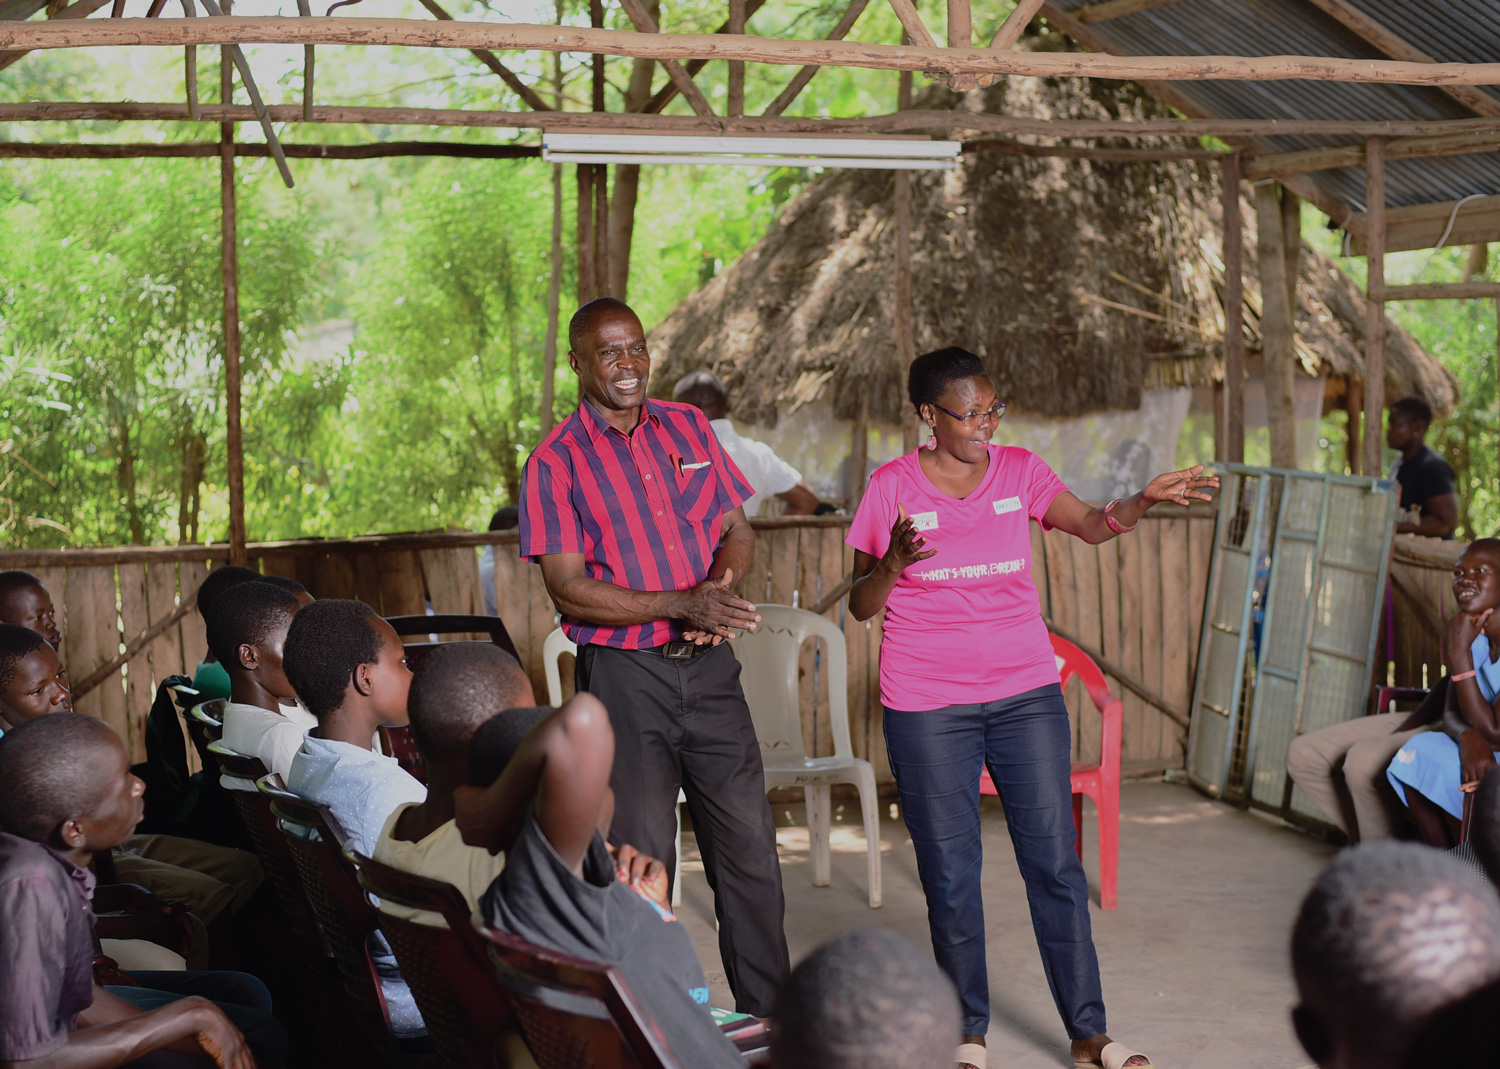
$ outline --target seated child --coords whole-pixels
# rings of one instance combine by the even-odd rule
[[[207,629],[211,606],[224,591],[242,583],[260,580],[262,576],[253,569],[234,565],[226,565],[212,570],[200,585],[196,595],[196,608]],[[198,692],[194,702],[231,698],[231,683],[227,668],[210,649],[206,660],[198,662],[194,671],[192,686]]]
[[[31,629],[47,641],[56,650],[62,645],[62,635],[56,623],[56,613],[50,594],[38,578],[24,571],[12,570],[0,572],[0,623],[17,625]]]
[[[1424,843],[1446,849],[1458,843],[1465,791],[1472,790],[1495,763],[1500,744],[1500,619],[1500,539],[1478,539],[1467,548],[1454,567],[1453,590],[1460,610],[1449,622],[1444,648],[1448,683],[1441,731],[1422,732],[1405,742],[1387,768],[1390,782],[1409,810]]]
[[[608,784],[614,759],[614,735],[606,708],[593,696],[582,692],[557,709],[511,710],[490,721],[475,736],[471,761],[508,757],[503,772],[489,788],[463,787],[456,792],[457,822],[466,843],[506,854],[506,865],[485,896],[481,910],[491,925],[540,946],[615,966],[653,1018],[681,1065],[702,1069],[743,1067],[743,1058],[714,1021],[708,1008],[708,986],[689,935],[667,907],[667,875],[661,863],[623,845],[613,858],[603,836],[613,816],[613,795]]]
[[[132,835],[113,852],[116,874],[123,882],[141,885],[167,902],[181,903],[205,925],[212,925],[222,914],[237,912],[261,884],[263,875],[258,859],[249,852],[167,835]],[[34,631],[11,625],[0,625],[0,728],[9,729],[39,717],[72,710],[67,676],[50,644]]]
[[[472,912],[503,866],[503,856],[465,844],[454,823],[453,790],[468,783],[470,743],[479,726],[509,708],[531,706],[535,699],[529,680],[514,657],[490,643],[462,642],[438,647],[428,652],[413,673],[408,703],[412,736],[427,766],[426,802],[401,805],[389,816],[375,845],[373,858],[396,868],[452,884],[462,893]],[[446,925],[440,916],[420,910],[414,917],[423,924]],[[413,912],[390,902],[380,907],[393,915],[411,919]]]
[[[1338,853],[1303,902],[1292,936],[1292,966],[1300,1000],[1292,1014],[1295,1032],[1310,1057],[1325,1069],[1392,1069],[1403,1064],[1433,1013],[1500,979],[1500,899],[1452,859],[1418,844],[1387,841],[1354,847]]]
[[[224,712],[222,744],[238,753],[259,758],[268,770],[287,778],[295,755],[307,731],[316,726],[316,719],[290,703],[296,695],[283,667],[283,646],[300,605],[295,595],[266,583],[252,582],[236,585],[218,595],[208,613],[209,646],[230,674],[232,694]],[[253,783],[224,775],[221,782],[229,789],[255,790]]]
[[[960,1007],[955,987],[927,953],[887,929],[865,928],[844,933],[826,942],[796,967],[778,997],[771,1044],[772,1064],[778,1069],[952,1069],[961,1037]]]
[[[143,785],[130,771],[125,747],[112,729],[100,720],[72,713],[58,713],[27,722],[0,738],[0,987],[0,1062],[101,1069],[139,1060],[157,1050],[215,1061],[223,1069],[270,1069],[280,1064],[287,1053],[286,1034],[265,1009],[247,1005],[218,1005],[198,997],[141,988],[103,988],[94,983],[91,899],[95,882],[87,867],[95,853],[123,842],[141,818]],[[249,992],[261,1008],[269,1004],[262,984],[243,974],[183,974],[175,976],[174,985]]]
[[[330,599],[313,602],[297,613],[287,634],[284,659],[286,675],[317,723],[303,739],[286,778],[287,789],[329,810],[347,836],[345,845],[369,856],[390,815],[401,805],[425,801],[426,788],[392,758],[372,749],[378,727],[405,725],[411,676],[400,637],[373,609],[359,601]],[[393,1030],[400,1039],[424,1036],[427,1029],[383,935],[372,933],[370,951],[380,975]]]

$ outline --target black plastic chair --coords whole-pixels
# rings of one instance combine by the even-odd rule
[[[515,645],[500,618],[483,615],[436,614],[388,617],[387,621],[401,637],[439,634],[485,633],[489,635],[492,643],[519,659]],[[446,643],[417,642],[404,643],[409,666],[414,667],[426,652]]]

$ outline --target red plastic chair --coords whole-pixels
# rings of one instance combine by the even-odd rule
[[[1090,657],[1074,644],[1056,635],[1048,634],[1055,654],[1060,661],[1061,683],[1065,688],[1074,676],[1081,680],[1102,717],[1101,755],[1097,763],[1072,762],[1070,777],[1078,857],[1082,858],[1083,796],[1088,795],[1096,805],[1099,833],[1100,906],[1109,911],[1117,908],[1121,755],[1123,704],[1110,690],[1102,672]],[[980,794],[999,795],[985,768],[981,773]]]

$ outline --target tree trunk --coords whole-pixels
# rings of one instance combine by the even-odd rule
[[[557,364],[562,270],[562,164],[552,164],[553,213],[550,252],[550,269],[547,331],[544,345],[540,413],[542,438],[549,433],[555,422],[554,405],[555,377]]]
[[[615,185],[611,195],[608,231],[610,294],[623,301],[627,299],[631,247],[638,194],[640,169],[639,165],[615,165]],[[644,110],[651,98],[652,81],[656,65],[654,60],[637,59],[632,63],[631,76],[624,95],[624,112],[638,113]],[[644,7],[653,21],[660,25],[660,0],[645,0]]]
[[[1262,336],[1263,370],[1271,445],[1271,462],[1274,467],[1297,468],[1295,429],[1294,359],[1294,332],[1286,271],[1287,262],[1281,204],[1276,183],[1267,183],[1256,188],[1258,251],[1262,297]]]
[[[127,511],[127,518],[132,544],[145,545],[145,535],[138,503],[136,477],[136,457],[131,436],[131,413],[123,398],[115,398],[121,409],[116,429],[118,454],[117,478]]]
[[[910,244],[911,212],[911,171],[898,170],[894,178],[895,276],[894,338],[901,381],[904,385],[909,368],[916,355],[912,319],[911,249]],[[910,109],[912,96],[912,76],[910,72],[901,72],[898,93],[898,109]],[[903,449],[909,451],[917,447],[917,429],[915,418],[909,415],[904,422]]]
[[[201,485],[206,469],[206,442],[202,434],[195,428],[190,411],[184,415],[179,437],[179,445],[182,455],[179,509],[179,544],[191,544],[197,541],[198,518],[201,498]]]

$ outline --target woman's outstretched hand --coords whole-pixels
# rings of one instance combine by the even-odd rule
[[[937,553],[936,549],[924,549],[925,541],[918,533],[914,521],[907,513],[903,505],[898,503],[898,517],[891,530],[890,542],[881,563],[897,575],[916,562],[932,557]]]
[[[1170,502],[1186,506],[1192,500],[1211,501],[1213,496],[1207,491],[1220,487],[1219,477],[1203,475],[1204,467],[1200,464],[1188,469],[1162,474],[1151,481],[1140,494],[1148,506],[1160,502]]]

